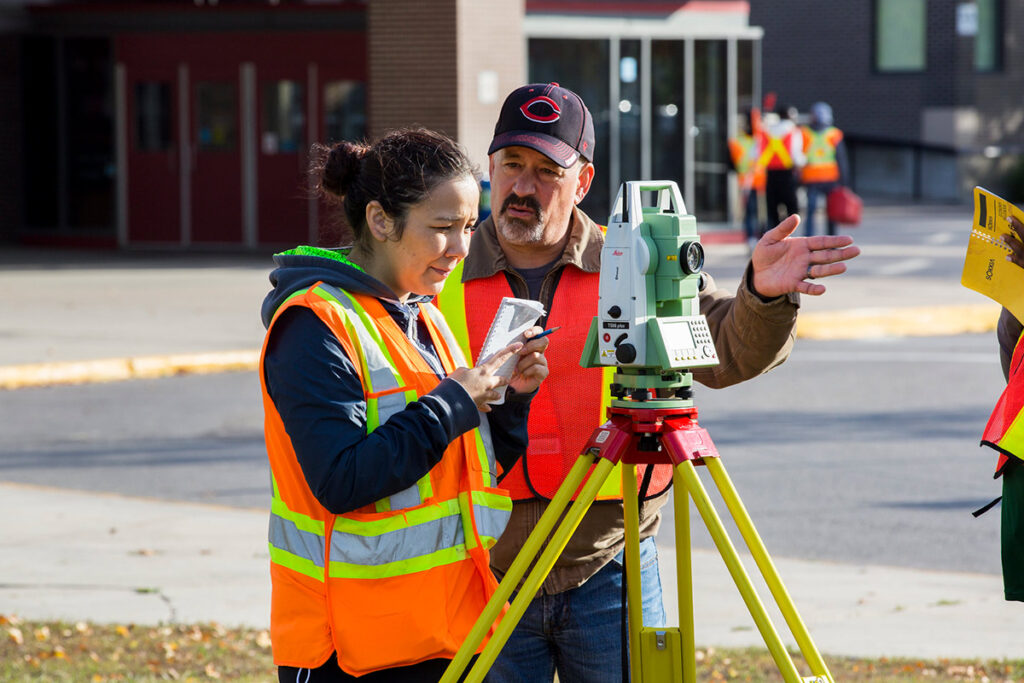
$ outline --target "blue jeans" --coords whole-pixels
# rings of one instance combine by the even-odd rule
[[[835,235],[837,232],[835,222],[827,219],[827,195],[839,184],[835,183],[810,183],[805,185],[807,205],[805,236],[813,236],[815,233],[815,214],[817,207],[819,197],[824,200],[826,210],[827,230],[827,235]]]
[[[752,189],[745,192],[743,224],[746,238],[758,240],[762,234],[761,228],[758,224],[758,192]]]
[[[581,586],[562,593],[551,595],[539,594],[531,603],[486,677],[487,683],[540,683],[553,680],[556,669],[561,683],[622,683],[622,579],[623,553],[621,553]],[[655,540],[652,536],[639,543],[644,626],[665,626],[665,619]]]

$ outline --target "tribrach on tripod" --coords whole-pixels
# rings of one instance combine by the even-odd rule
[[[805,627],[720,460],[719,455],[707,431],[699,426],[692,398],[692,369],[719,363],[707,323],[699,311],[699,280],[704,256],[693,216],[687,215],[678,188],[673,181],[626,182],[618,193],[602,253],[599,308],[580,361],[583,367],[615,366],[607,421],[594,432],[443,677],[441,683],[455,683],[491,629],[491,637],[464,680],[481,681],[608,477],[621,470],[625,523],[625,550],[630,678],[634,683],[690,683],[696,680],[689,504],[692,498],[786,683],[834,681]],[[639,511],[636,464],[659,464],[673,466],[679,612],[679,627],[644,627],[642,612],[639,578]],[[813,674],[802,678],[771,622],[694,467],[706,466]],[[535,564],[503,618],[502,609],[531,564]],[[579,492],[535,563],[535,558],[576,491]],[[657,192],[654,206],[642,206],[642,192]]]

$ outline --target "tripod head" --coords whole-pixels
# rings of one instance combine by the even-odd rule
[[[694,216],[686,214],[679,188],[674,181],[629,181],[621,186],[608,223],[600,270],[598,314],[592,322],[580,363],[584,367],[616,367],[612,391],[612,406],[639,408],[678,408],[692,406],[692,368],[717,365],[718,359],[706,320],[699,312],[699,286],[704,256]],[[642,192],[655,192],[656,202],[650,206],[643,206]]]

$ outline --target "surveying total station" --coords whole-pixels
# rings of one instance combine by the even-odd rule
[[[621,464],[625,528],[625,562],[630,680],[634,683],[694,683],[696,671],[689,502],[692,498],[785,683],[830,683],[834,680],[812,641],[722,463],[708,432],[699,426],[692,396],[692,369],[717,365],[718,358],[707,323],[699,311],[699,289],[704,256],[693,215],[687,215],[676,183],[669,181],[627,182],[620,188],[607,229],[600,272],[598,314],[593,320],[580,362],[581,366],[614,368],[607,422],[597,427],[441,680],[446,683],[457,682],[485,637],[492,634],[464,681],[481,682],[614,467]],[[636,464],[665,464],[673,467],[679,627],[645,627],[643,623],[639,550],[639,503]],[[812,673],[802,677],[778,635],[694,466],[705,465]],[[504,616],[504,606],[532,563],[533,567]],[[654,193],[654,205],[643,206],[644,193]]]

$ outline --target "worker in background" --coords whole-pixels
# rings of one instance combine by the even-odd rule
[[[736,172],[740,197],[743,208],[743,225],[748,248],[752,251],[763,231],[763,222],[759,220],[759,205],[765,189],[765,169],[762,162],[763,142],[760,133],[760,112],[755,108],[744,112],[741,123],[742,131],[735,137],[728,140],[732,168]]]
[[[766,170],[766,186],[765,191],[767,215],[767,225],[776,225],[781,222],[782,217],[798,213],[797,189],[800,169],[804,165],[803,136],[796,122],[798,112],[795,107],[784,105],[777,108],[773,116],[766,116],[761,135],[764,150],[762,154],[763,163]],[[779,204],[785,205],[785,213],[780,215]]]
[[[844,184],[849,177],[846,152],[842,131],[833,125],[833,110],[826,102],[817,102],[811,106],[809,125],[803,127],[803,150],[806,160],[801,173],[801,179],[807,194],[807,207],[805,219],[805,234],[810,236],[815,234],[816,211],[820,197],[827,199],[829,193],[837,187]],[[836,235],[837,223],[827,216],[827,235]]]

